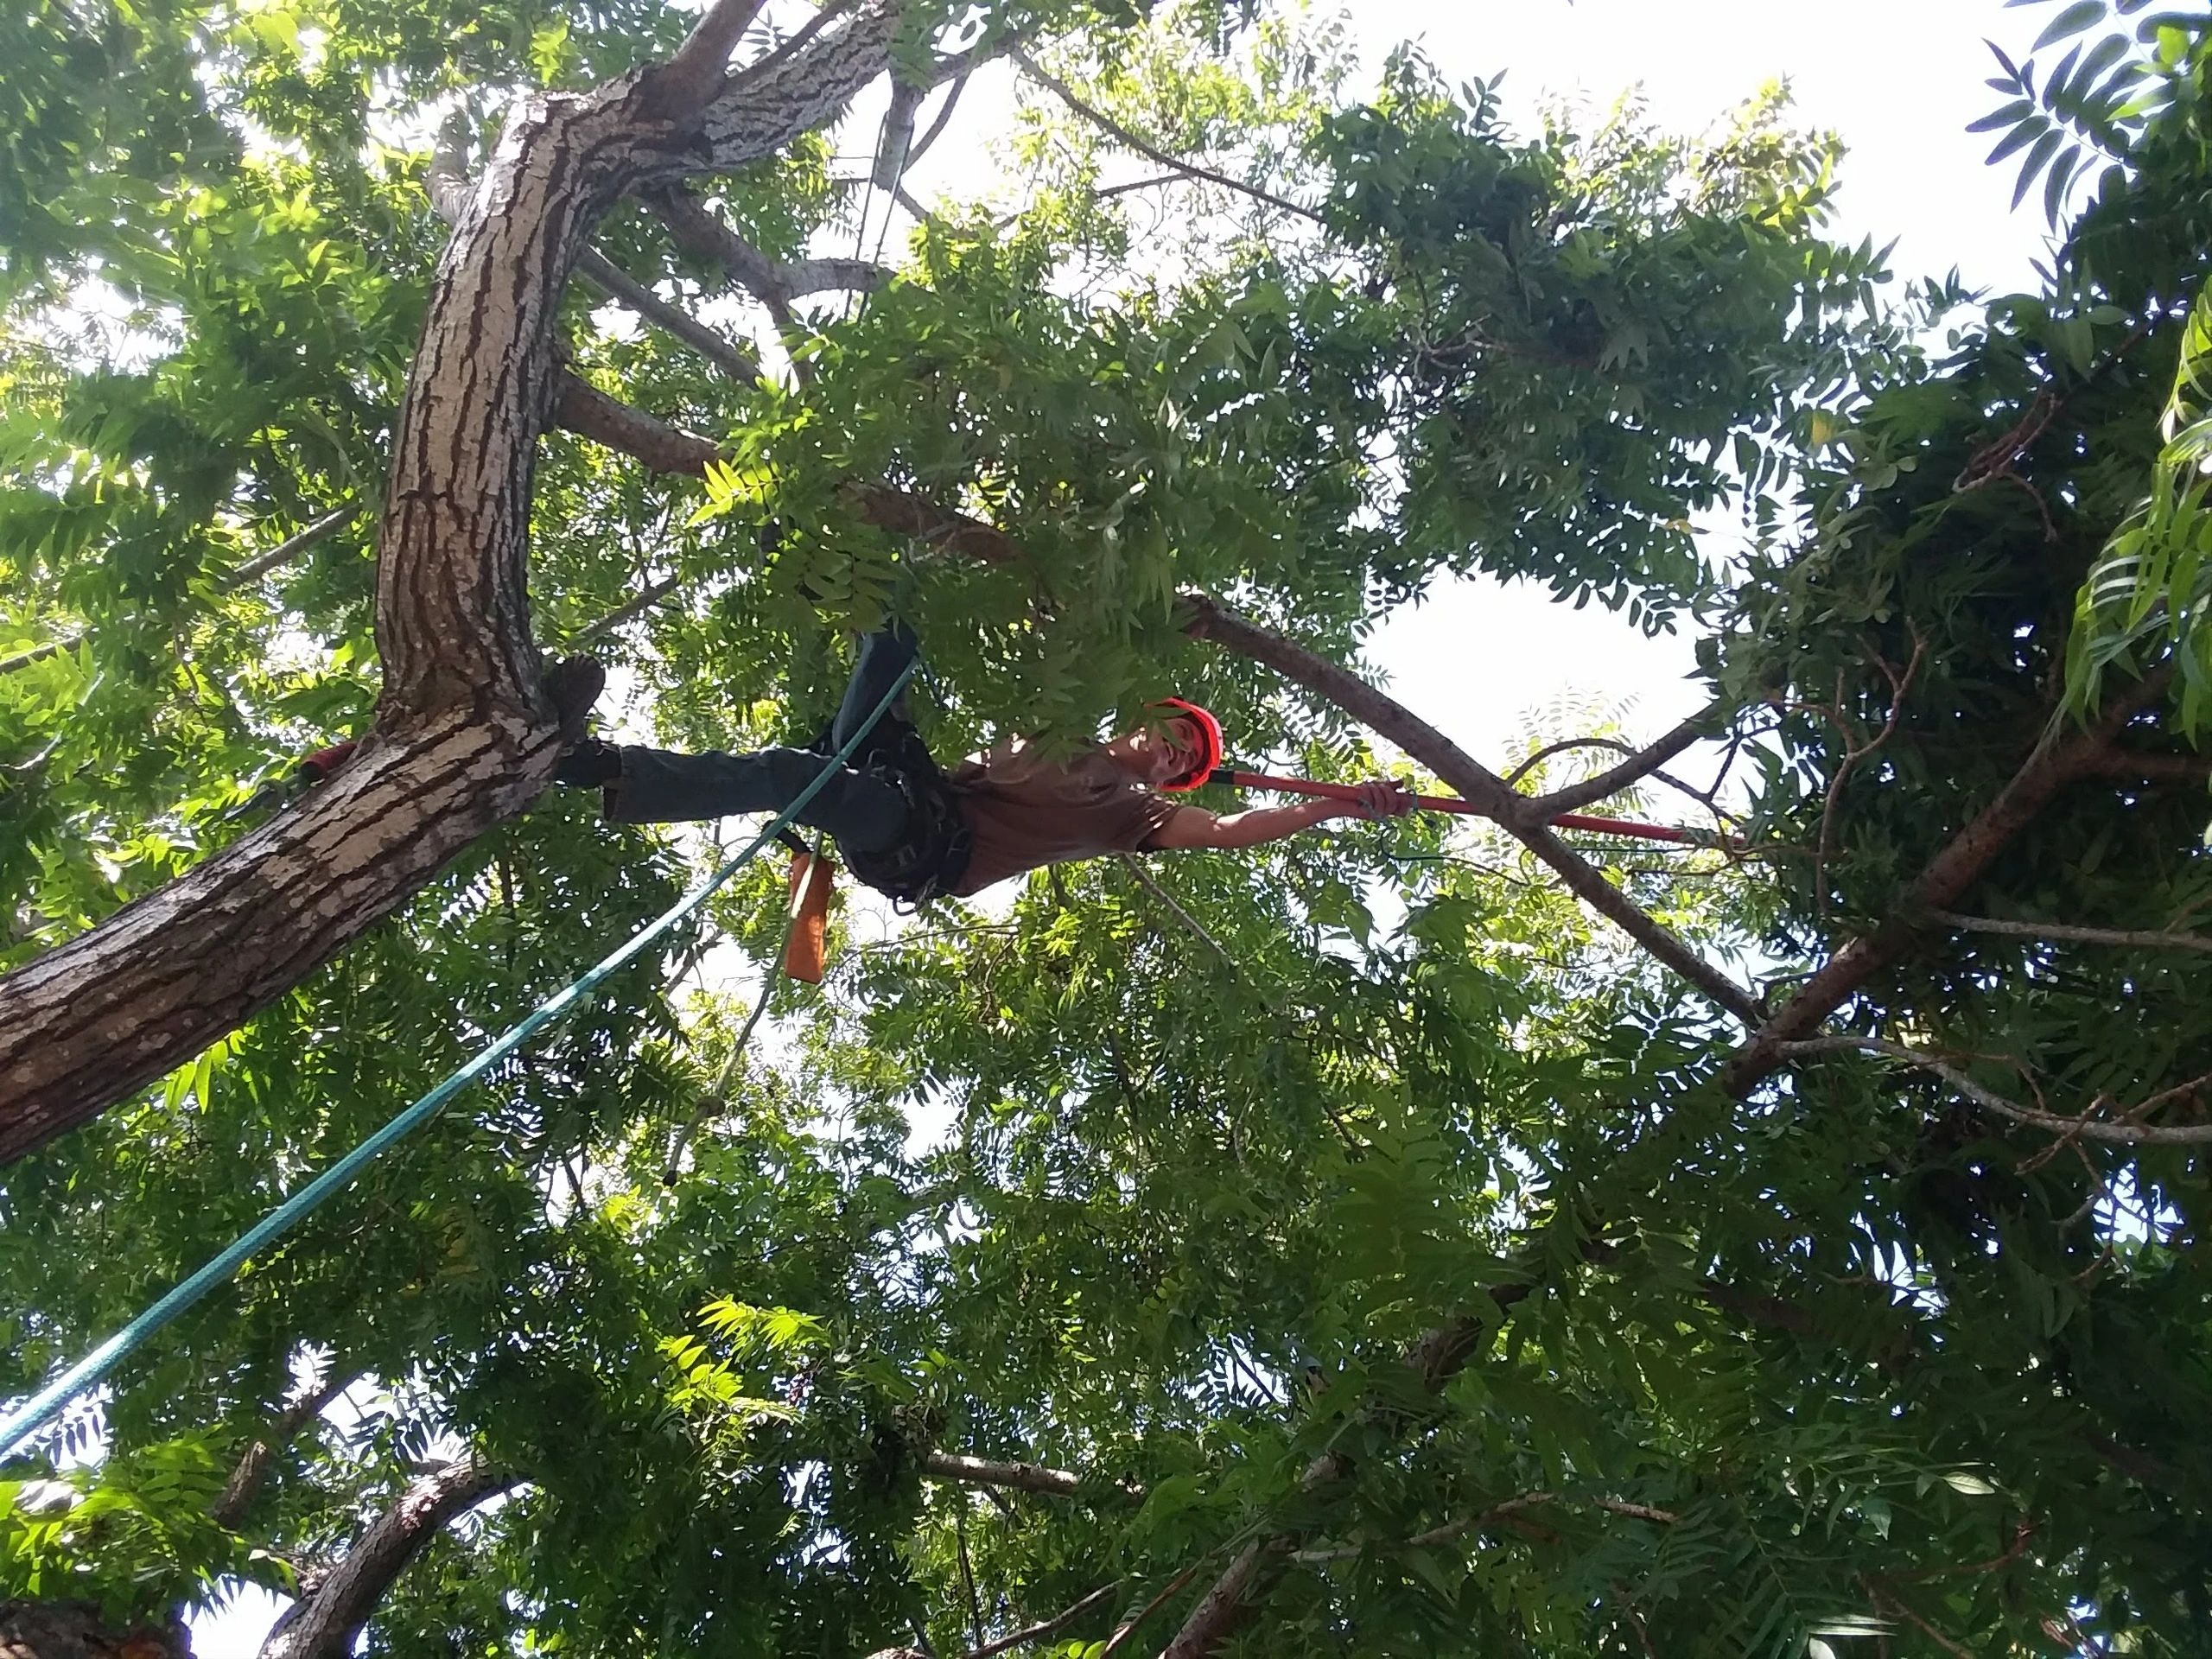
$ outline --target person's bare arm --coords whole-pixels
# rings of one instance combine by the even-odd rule
[[[1358,802],[1314,799],[1291,804],[1218,816],[1194,808],[1181,808],[1147,842],[1147,850],[1209,849],[1243,849],[1282,840],[1331,819],[1398,817],[1414,809],[1414,798],[1401,785],[1385,779],[1361,785]]]

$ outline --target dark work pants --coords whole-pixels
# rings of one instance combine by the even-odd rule
[[[605,790],[605,814],[612,821],[634,823],[679,822],[785,810],[862,725],[918,650],[914,635],[901,624],[867,637],[823,752],[782,747],[736,754],[716,751],[687,753],[629,746],[620,747],[620,776]],[[796,822],[832,835],[849,853],[877,854],[894,846],[906,831],[908,811],[900,790],[882,777],[848,765],[833,767],[828,782],[797,815]],[[877,732],[905,716],[903,696],[881,718]],[[864,765],[874,748],[873,731],[850,759]]]

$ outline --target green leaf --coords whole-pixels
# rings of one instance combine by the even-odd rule
[[[2031,51],[2038,51],[2059,40],[2081,33],[2094,25],[2105,16],[2107,9],[2104,0],[2075,0],[2048,23],[2031,48]]]

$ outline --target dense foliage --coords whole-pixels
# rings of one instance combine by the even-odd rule
[[[2208,20],[2092,3],[2052,12],[2053,72],[2005,63],[1999,160],[2020,155],[2063,237],[2045,291],[1981,301],[1939,287],[1886,297],[1880,257],[1822,237],[1838,149],[1766,98],[1693,143],[1616,116],[1516,131],[1484,85],[1452,89],[1410,51],[1354,102],[1340,29],[1245,8],[1001,7],[980,37],[1034,54],[1005,200],[943,201],[885,248],[888,286],[755,312],[644,202],[601,227],[604,253],[772,365],[749,379],[570,285],[571,365],[595,387],[722,447],[702,480],[555,430],[534,478],[531,603],[549,650],[588,638],[666,740],[728,746],[811,732],[836,695],[853,632],[897,612],[929,642],[925,721],[944,753],[1013,730],[1086,734],[1174,683],[1232,718],[1239,747],[1332,778],[1373,769],[1372,736],[1327,698],[1188,634],[1179,594],[1203,589],[1321,656],[1351,661],[1377,617],[1455,574],[1519,575],[1700,638],[1727,851],[1590,855],[1645,914],[1752,984],[1763,1019],[1840,961],[1876,963],[1799,1027],[1752,1031],[1614,932],[1497,826],[1353,828],[1262,850],[1069,868],[897,930],[849,905],[823,988],[780,988],[753,1048],[733,1045],[785,924],[780,873],[762,868],[161,1339],[0,1482],[0,1597],[87,1599],[115,1626],[254,1580],[315,1603],[412,1487],[465,1470],[474,1509],[378,1586],[369,1652],[970,1653],[1071,1608],[1039,1651],[1568,1655],[2212,1652],[2212,1334],[2205,1293],[2207,946],[2205,538]],[[365,728],[376,698],[373,537],[379,481],[444,231],[424,190],[435,127],[665,57],[688,20],[654,6],[79,1],[0,22],[10,166],[0,169],[0,968],[27,963],[238,836],[300,753]],[[137,1310],[674,897],[702,844],[607,827],[554,791],[289,997],[168,1080],[0,1176],[0,1395],[22,1395]],[[871,248],[887,204],[835,164],[876,135],[856,122],[701,193],[767,259]],[[864,523],[853,481],[878,481],[997,526],[1015,559]],[[1955,899],[1926,878],[2069,743],[2089,758],[2016,817]],[[1209,169],[1125,190],[1128,135]],[[1756,534],[1739,560],[1702,556],[1693,523],[1732,506]],[[1598,769],[1580,749],[1536,761],[1530,790]],[[1613,805],[1679,802],[1656,773]]]

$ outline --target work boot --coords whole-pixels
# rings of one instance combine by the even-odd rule
[[[588,737],[570,748],[560,760],[553,777],[556,784],[601,788],[617,780],[621,772],[620,747],[597,738]]]
[[[580,654],[563,658],[545,673],[543,684],[556,714],[563,738],[572,745],[583,740],[590,711],[605,690],[607,677],[605,667],[593,656]]]

